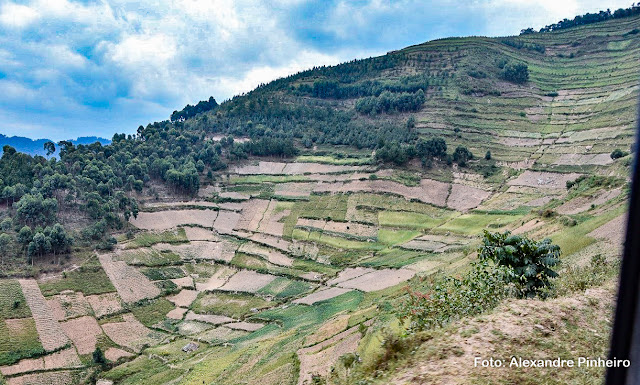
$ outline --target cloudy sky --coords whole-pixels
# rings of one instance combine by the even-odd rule
[[[606,8],[630,7],[630,1],[562,0],[478,0],[462,1],[434,0],[269,0],[148,0],[144,1],[114,0],[0,0],[0,134],[59,140],[94,135],[110,138],[114,132],[134,132],[138,125],[166,119],[172,111],[213,95],[219,102],[236,94],[248,91],[260,84],[316,65],[335,64],[348,60],[378,55],[410,45],[441,37],[475,35],[494,36],[516,34],[524,27],[538,28],[565,18]]]

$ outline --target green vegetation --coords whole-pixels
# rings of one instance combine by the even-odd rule
[[[158,243],[163,243],[176,244],[188,242],[184,228],[180,227],[177,231],[166,231],[161,233],[147,232],[141,232],[136,235],[135,238],[126,244],[125,248],[149,247]]]
[[[130,310],[141,323],[148,327],[152,327],[156,324],[164,319],[167,313],[175,308],[173,304],[164,298],[160,298],[139,303],[131,307]]]
[[[8,322],[0,318],[0,365],[7,365],[12,364],[23,358],[27,358],[41,355],[45,352],[38,338],[38,333],[35,327],[35,321],[31,318],[16,319]]]
[[[144,268],[140,270],[144,275],[148,278],[153,281],[180,278],[184,277],[185,275],[184,271],[180,267],[172,266],[157,268]]]
[[[561,253],[560,247],[551,243],[551,239],[545,239],[541,241],[534,241],[519,235],[513,235],[507,231],[503,233],[491,233],[485,230],[481,247],[479,251],[481,261],[491,260],[499,266],[504,266],[512,269],[513,275],[510,280],[515,284],[519,295],[523,297],[545,296],[546,292],[552,285],[551,279],[559,276],[552,268],[559,263],[559,257]]]
[[[258,291],[259,294],[272,296],[278,299],[282,299],[296,297],[311,290],[312,286],[308,283],[301,281],[286,279],[288,278],[279,277]]]
[[[67,290],[79,291],[86,295],[101,294],[116,291],[108,277],[102,268],[98,266],[84,266],[75,270],[63,273],[62,278],[44,281],[39,283],[40,289],[45,296],[50,296],[58,294],[62,291]]]
[[[275,305],[274,303],[253,295],[247,294],[235,294],[219,292],[213,293],[204,293],[200,294],[192,306],[193,311],[197,313],[222,315],[238,319],[242,318],[253,313],[251,309],[261,309],[271,307]]]
[[[0,319],[23,318],[31,316],[31,312],[26,302],[19,283],[13,280],[0,280]]]
[[[175,264],[181,262],[181,257],[177,254],[168,250],[158,250],[147,248],[143,249],[130,250],[117,256],[119,258],[131,265],[140,266],[147,266],[151,267],[156,266],[165,266]]]

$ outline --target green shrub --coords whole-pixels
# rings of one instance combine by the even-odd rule
[[[559,275],[551,268],[559,263],[559,257],[561,253],[560,247],[551,243],[550,238],[539,241],[531,240],[524,236],[518,235],[513,235],[508,231],[501,233],[492,233],[484,230],[483,243],[479,250],[479,256],[482,261],[490,260],[501,266],[505,266],[514,270],[511,280],[516,286],[519,296],[524,297],[544,296],[545,291],[552,287],[551,279]]]
[[[624,157],[628,155],[628,153],[619,149],[614,149],[610,155],[610,156],[612,159],[616,159]]]
[[[529,78],[529,73],[528,66],[523,63],[509,63],[504,66],[502,73],[502,77],[506,80],[515,83],[521,84],[527,82]]]

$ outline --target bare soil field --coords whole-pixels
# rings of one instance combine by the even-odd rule
[[[184,227],[186,236],[189,241],[216,241],[220,240],[220,237],[210,230],[199,227],[192,227],[186,226],[188,227]],[[214,229],[215,227],[215,221],[214,223]]]
[[[38,334],[43,347],[47,351],[55,351],[66,345],[69,341],[57,321],[53,318],[53,314],[40,290],[36,281],[32,279],[20,279],[18,281],[22,289],[24,296],[33,316]]]
[[[182,290],[177,294],[173,296],[167,297],[167,299],[175,304],[176,306],[181,307],[188,308],[191,304],[196,298],[198,294],[198,292],[194,290]]]
[[[187,277],[172,279],[170,280],[180,288],[193,288],[194,286],[194,282],[192,277],[190,276],[185,276]]]
[[[459,211],[466,211],[478,206],[491,195],[491,193],[481,189],[461,184],[454,184],[451,185],[451,191],[447,199],[447,206]]]
[[[624,241],[627,218],[627,214],[623,214],[592,231],[588,236],[598,239],[606,239],[610,241],[616,245],[622,244]]]
[[[242,270],[231,277],[226,284],[219,288],[219,290],[235,292],[234,291],[254,293],[274,280],[276,277],[272,275],[258,273],[248,270]]]
[[[333,298],[348,292],[352,290],[336,287],[330,287],[328,288],[324,288],[314,292],[306,296],[293,301],[293,303],[309,305],[313,305],[315,303]]]
[[[223,192],[219,194],[219,197],[224,199],[241,200],[249,200],[251,197],[251,195],[241,193],[233,191],[228,191],[230,192]]]
[[[583,174],[571,173],[566,174],[546,172],[531,171],[527,170],[515,179],[508,182],[508,185],[512,185],[533,187],[549,189],[559,189],[566,190],[566,181],[572,181]]]
[[[205,201],[197,201],[193,200],[189,201],[175,201],[171,201],[161,202],[153,202],[145,203],[144,208],[163,209],[170,209],[180,207],[194,207],[211,208],[215,208],[219,205],[216,203]]]
[[[399,246],[406,249],[424,251],[432,252],[441,253],[445,251],[451,247],[451,246],[445,243],[435,241],[427,240],[414,239]]]
[[[101,326],[105,334],[113,341],[117,344],[128,348],[139,353],[146,343],[147,344],[153,345],[161,342],[164,338],[164,337],[161,333],[153,331],[147,328],[134,317],[131,313],[123,314],[123,322],[118,322],[106,323]]]
[[[185,320],[178,325],[178,333],[184,336],[190,336],[202,333],[214,327],[213,325],[207,323],[196,321],[191,321]]]
[[[134,355],[130,353],[121,349],[110,347],[112,348],[108,348],[105,352],[105,358],[110,361],[114,362],[123,357],[130,357]]]
[[[76,383],[78,378],[77,372],[71,371],[52,371],[54,372],[33,373],[17,377],[14,377],[7,379],[7,385],[66,385]]]
[[[260,246],[252,242],[247,242],[239,247],[238,252],[242,252],[247,254],[256,255],[267,260],[271,263],[281,266],[293,266],[293,259],[276,250],[271,250]]]
[[[200,292],[203,291],[209,291],[217,289],[221,287],[226,284],[230,277],[237,273],[236,269],[226,266],[219,266],[216,272],[205,282],[196,282],[196,290]]]
[[[272,175],[284,174],[283,170],[287,164],[280,162],[269,162],[261,161],[256,164],[250,164],[246,165],[236,166],[231,169],[231,173],[242,175],[257,175],[261,174]]]
[[[59,294],[47,299],[47,304],[51,310],[53,317],[58,321],[62,321],[71,318],[73,318],[91,314],[91,309],[82,292],[64,291]]]
[[[167,230],[179,226],[191,224],[206,227],[212,227],[219,211],[206,209],[202,210],[193,209],[191,210],[170,210],[154,212],[140,212],[137,217],[129,221],[137,228],[145,230]]]
[[[241,218],[241,214],[233,211],[220,210],[218,216],[213,225],[214,229],[221,234],[231,234]]]
[[[82,367],[82,363],[76,351],[73,347],[70,347],[44,356],[44,361],[45,369],[61,369],[65,368],[68,369]]]
[[[256,233],[250,237],[251,240],[257,243],[263,244],[285,252],[290,251],[291,247],[291,242],[285,240],[279,237],[272,236],[265,234]]]
[[[533,147],[538,146],[542,144],[542,139],[527,138],[507,137],[502,137],[499,139],[499,143],[503,144],[509,147]]]
[[[228,328],[222,327],[218,327],[213,329],[208,330],[198,335],[197,338],[204,341],[211,343],[223,343],[229,341],[233,339],[242,337],[246,336],[249,332],[238,330],[233,330]]]
[[[226,316],[218,315],[198,314],[193,312],[194,311],[189,311],[186,316],[185,320],[192,320],[209,323],[215,325],[227,324],[228,323],[235,322],[236,320],[232,318]]]
[[[225,324],[224,327],[234,330],[239,330],[251,332],[261,329],[265,325],[260,323],[254,323],[246,322],[242,321],[244,322],[237,322]]]
[[[326,183],[318,184],[313,192],[345,193],[352,192],[387,193],[402,196],[407,200],[413,199],[443,207],[445,206],[449,190],[449,184],[429,179],[422,179],[419,186],[409,187],[396,182],[385,180],[358,180],[347,183]]]
[[[408,280],[415,275],[415,271],[406,269],[399,269],[397,270],[389,269],[377,270],[343,282],[338,284],[339,287],[361,290],[361,291],[368,292],[380,290],[393,286]]]
[[[257,229],[265,211],[266,211],[269,205],[269,201],[260,199],[254,199],[244,203],[241,217],[234,228],[239,229],[255,232]]]
[[[37,358],[29,359],[24,359],[12,365],[0,366],[0,373],[5,376],[9,376],[23,373],[30,372],[36,370],[44,370],[44,359],[41,357]]]
[[[174,245],[161,243],[153,246],[156,250],[169,250],[179,255],[182,259],[189,260],[217,260],[219,261],[230,262],[233,258],[237,245],[225,240],[219,242],[195,241],[185,244]]]
[[[316,184],[314,183],[305,183],[291,182],[289,183],[280,183],[275,186],[274,194],[278,196],[291,197],[309,197]]]
[[[120,299],[116,293],[106,293],[108,294],[95,295],[87,296],[86,298],[92,308],[94,312],[95,316],[99,318],[103,316],[116,313],[122,310]]]
[[[178,307],[170,311],[166,314],[166,318],[174,319],[177,320],[181,320],[184,316],[184,314],[189,310],[187,309]]]
[[[534,230],[544,224],[544,221],[542,221],[538,219],[533,219],[518,227],[511,232],[514,234],[523,234],[531,231]]]
[[[337,277],[327,281],[327,285],[332,286],[366,274],[371,273],[375,271],[375,269],[363,267],[357,267],[353,268],[347,268],[338,273]]]
[[[98,256],[100,262],[105,272],[110,279],[117,291],[121,299],[126,303],[133,303],[143,299],[154,298],[160,295],[160,289],[156,286],[145,276],[135,268],[128,265],[122,261],[114,261],[111,254],[103,254]]]
[[[310,347],[299,349],[297,353],[300,363],[300,372],[298,381],[298,385],[302,385],[311,383],[311,375],[316,374],[326,376],[333,365],[337,363],[339,357],[347,353],[355,352],[362,335],[358,331],[358,327],[353,327],[345,331],[336,335],[329,339]]]
[[[94,318],[89,316],[82,316],[84,317],[77,318],[61,323],[61,326],[67,336],[71,339],[79,354],[83,355],[86,354],[91,354],[95,349],[98,336],[103,335],[102,330]]]

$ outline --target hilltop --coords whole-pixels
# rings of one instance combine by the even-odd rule
[[[529,371],[477,373],[465,367],[475,353],[507,348],[522,354],[599,356],[604,350],[624,220],[637,102],[640,16],[630,16],[550,31],[497,38],[476,37],[443,39],[413,46],[379,57],[312,69],[270,83],[219,104],[213,98],[174,112],[168,120],[138,127],[136,135],[115,134],[110,145],[59,143],[60,160],[28,156],[7,147],[0,161],[0,245],[2,249],[0,297],[0,383],[83,383],[99,378],[119,384],[198,384],[411,383],[447,381],[521,382]],[[548,237],[562,249],[559,277],[549,299],[510,299],[474,314],[458,314],[441,326],[413,334],[397,316],[408,295],[405,286],[423,292],[444,276],[466,276],[475,260],[483,231],[510,231],[537,239]],[[602,377],[602,371],[590,370],[586,374],[568,371],[536,373],[548,381],[569,382]],[[570,332],[580,329],[579,340]]]

